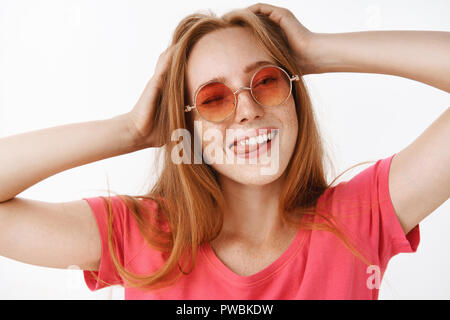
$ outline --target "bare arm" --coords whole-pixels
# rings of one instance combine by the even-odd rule
[[[450,32],[426,31],[370,31],[364,32],[333,34],[318,34],[310,45],[315,48],[316,66],[315,73],[334,72],[359,72],[388,74],[407,78],[421,82],[450,93]],[[449,141],[450,133],[449,108],[414,141],[396,154],[392,161],[389,177],[389,189],[394,208],[405,233],[407,233],[445,202],[450,197],[450,162]]]
[[[0,255],[30,264],[58,268],[66,268],[71,265],[76,265],[85,270],[97,270],[101,255],[101,243],[95,219],[87,202],[82,200],[64,203],[52,203],[14,197],[25,189],[50,176],[62,171],[95,161],[131,152],[137,149],[136,145],[126,120],[126,114],[110,119],[65,125],[26,133],[0,139],[0,150],[6,150],[0,159],[0,219]]]
[[[15,197],[20,193],[40,181],[65,170],[100,160],[132,152],[148,147],[159,147],[154,141],[159,141],[158,125],[153,123],[158,91],[161,86],[161,81],[171,50],[167,50],[160,57],[154,75],[147,84],[139,100],[131,111],[110,119],[71,124],[34,131],[0,139],[0,255],[31,264],[48,267],[65,268],[75,265],[85,270],[97,270],[101,259],[101,241],[95,218],[87,202],[83,200],[60,203],[54,203],[25,199]]]
[[[304,74],[335,72],[355,72],[388,74],[407,78],[422,82],[450,93],[450,61],[449,57],[450,49],[450,32],[432,31],[371,31],[340,33],[316,33],[312,32],[302,25],[290,10],[263,3],[258,3],[248,8],[255,13],[267,15],[270,19],[279,24],[285,33],[301,70]]]
[[[285,8],[259,3],[248,8],[255,13],[267,15],[270,19],[279,24],[286,34],[300,68],[305,73],[348,72],[381,73],[408,78],[427,84],[450,93],[450,32],[430,31],[371,31],[329,34],[311,32],[300,23],[292,12]],[[450,156],[449,141],[450,133],[450,109],[448,109],[437,119],[413,142],[394,156],[389,173],[389,189],[394,209],[406,234],[450,197]]]
[[[20,198],[14,198],[0,205],[0,255],[22,262],[35,265],[56,268],[67,268],[73,264],[84,270],[98,270],[101,256],[101,242],[100,237],[94,216],[87,202],[83,200],[64,203],[52,203]]]
[[[362,72],[394,75],[407,78],[421,82],[450,93],[450,32],[426,31],[370,31],[361,32],[334,34],[318,34],[310,46],[316,47],[316,73],[333,72]],[[394,208],[405,233],[407,233],[445,202],[450,197],[450,173],[448,169],[450,165],[449,139],[450,135],[450,110],[448,109],[435,121],[415,140],[396,154],[392,161],[389,176],[389,189]]]
[[[411,79],[422,82],[450,93],[450,32],[430,31],[367,31],[365,32],[358,32],[331,34],[316,34],[309,46],[314,47],[314,56],[310,57],[315,65],[312,72],[316,73],[337,72],[355,72],[374,73],[394,75]]]
[[[96,161],[131,152],[136,150],[125,119],[125,114],[111,119],[71,124],[29,132],[0,139],[0,149],[2,153],[0,160],[0,202],[7,201],[38,182],[62,171]]]

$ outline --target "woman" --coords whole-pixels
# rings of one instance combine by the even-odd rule
[[[301,77],[306,74],[332,72],[366,72],[391,74],[416,80],[450,92],[449,68],[449,34],[442,32],[368,32],[341,34],[316,34],[304,28],[289,10],[259,3],[245,10],[231,12],[220,18],[196,14],[185,18],[175,31],[171,47],[160,57],[154,74],[132,111],[111,119],[63,126],[5,138],[0,141],[1,149],[11,151],[0,160],[2,186],[0,190],[0,255],[27,263],[57,268],[77,265],[84,270],[87,285],[93,290],[112,284],[125,285],[125,299],[376,299],[381,278],[391,257],[398,253],[416,251],[419,241],[419,222],[449,198],[450,184],[448,140],[450,119],[448,110],[407,148],[374,164],[347,182],[335,186],[327,185],[322,163],[324,156],[310,101]],[[155,187],[142,197],[118,196],[107,198],[98,197],[57,204],[15,198],[19,193],[41,180],[64,170],[102,159],[147,148],[164,146],[164,169]]]

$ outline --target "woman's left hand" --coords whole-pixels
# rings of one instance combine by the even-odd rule
[[[284,8],[262,3],[258,3],[247,8],[254,13],[261,13],[267,15],[270,19],[278,24],[282,28],[286,35],[290,46],[294,52],[295,57],[298,62],[298,65],[303,74],[315,73],[315,60],[313,51],[314,49],[312,45],[313,40],[317,35],[309,30],[300,23],[292,12],[285,8]]]

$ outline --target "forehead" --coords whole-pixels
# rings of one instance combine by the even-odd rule
[[[235,84],[240,86],[248,84],[241,84],[244,77],[251,77],[253,70],[246,70],[246,67],[261,61],[264,61],[276,64],[275,62],[248,29],[241,27],[233,27],[215,31],[204,36],[196,43],[192,50],[187,63],[186,74],[187,85],[190,95],[201,85],[213,79],[222,78],[227,83],[231,85]]]

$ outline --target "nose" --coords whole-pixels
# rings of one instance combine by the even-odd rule
[[[247,87],[242,87],[234,92],[236,96],[236,104],[237,102],[235,117],[235,122],[240,123],[244,123],[249,121],[253,121],[255,119],[261,118],[264,114],[264,110],[262,106],[257,103],[253,98],[251,92],[251,88]],[[243,96],[239,94],[247,90],[247,94],[243,95]]]

